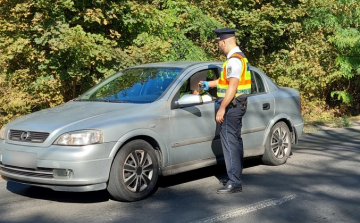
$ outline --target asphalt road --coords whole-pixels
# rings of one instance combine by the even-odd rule
[[[309,134],[304,134],[299,144],[292,148],[292,155],[286,164],[279,166],[271,166],[263,165],[256,159],[245,160],[243,193],[228,195],[219,195],[215,192],[220,186],[218,179],[226,176],[224,164],[172,176],[160,178],[159,187],[153,196],[142,201],[131,203],[116,202],[110,198],[106,191],[81,193],[74,193],[56,192],[46,189],[26,186],[15,183],[7,182],[0,178],[0,222],[143,222],[147,223],[154,222],[275,222],[360,222],[360,127],[327,130]]]

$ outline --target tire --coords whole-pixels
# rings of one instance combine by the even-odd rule
[[[107,189],[109,193],[115,200],[122,201],[136,201],[141,200],[151,195],[155,190],[158,178],[159,172],[157,157],[153,148],[150,144],[143,140],[135,140],[126,144],[117,154],[111,167]]]
[[[264,164],[273,165],[279,165],[284,164],[287,160],[290,154],[291,150],[291,141],[290,132],[288,126],[283,122],[278,122],[272,127],[265,144],[265,151],[263,156],[262,157],[262,161]]]

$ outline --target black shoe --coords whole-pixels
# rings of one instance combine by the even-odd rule
[[[222,184],[224,187],[226,185],[229,180],[230,179],[227,178],[223,179],[219,179],[219,184]]]
[[[217,190],[217,193],[220,194],[229,194],[233,193],[242,192],[242,187],[237,187],[230,184],[231,185],[226,185],[222,188]]]

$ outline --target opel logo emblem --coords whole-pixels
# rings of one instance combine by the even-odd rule
[[[20,137],[22,141],[25,141],[30,135],[30,133],[28,132],[24,132],[20,135],[22,136]]]

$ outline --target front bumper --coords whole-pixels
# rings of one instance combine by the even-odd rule
[[[15,182],[27,185],[41,187],[47,188],[51,189],[55,191],[76,192],[82,192],[95,191],[102,190],[106,189],[107,185],[106,183],[95,184],[91,185],[79,186],[66,186],[54,185],[40,184],[25,182],[17,180],[16,180],[2,176],[1,176],[4,180],[8,181]]]
[[[6,143],[1,140],[0,145],[0,174],[5,180],[18,182],[25,184],[49,188],[54,190],[63,191],[82,191],[101,190],[106,188],[106,183],[108,180],[110,170],[113,159],[109,155],[115,143],[110,143],[98,144],[87,146],[78,147],[58,146],[53,145],[49,147],[45,148],[31,146],[17,145]],[[67,171],[68,175],[62,177],[54,173],[58,171]],[[31,154],[28,159],[34,159],[34,162],[27,162],[26,157],[27,154]],[[18,157],[25,161],[19,163]],[[17,157],[13,155],[22,155]],[[29,163],[35,163],[31,166]],[[14,156],[12,159],[10,156]]]

